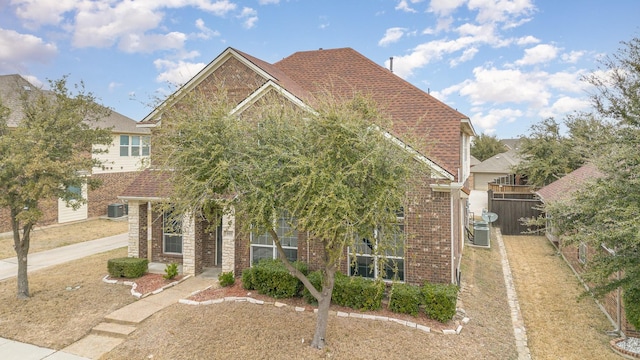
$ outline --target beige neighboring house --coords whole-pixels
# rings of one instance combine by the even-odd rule
[[[106,154],[94,154],[93,156],[106,162],[101,168],[94,168],[88,176],[102,180],[102,186],[90,192],[86,187],[78,190],[88,202],[75,211],[60,199],[45,201],[41,204],[44,214],[40,225],[77,221],[107,215],[109,204],[122,203],[116,196],[131,183],[142,168],[147,164],[150,153],[150,129],[137,127],[136,121],[112,110],[110,116],[100,120],[97,126],[105,128],[112,128],[113,141]],[[22,91],[38,92],[45,91],[34,85],[19,74],[0,75],[0,102],[11,110],[8,120],[8,128],[17,127],[23,116],[21,95]],[[0,208],[0,233],[11,230],[8,212]]]
[[[488,191],[488,183],[491,183],[501,178],[513,175],[512,168],[520,162],[520,158],[517,153],[517,149],[511,149],[506,152],[498,154],[475,165],[470,170],[474,179],[474,183],[473,190]]]

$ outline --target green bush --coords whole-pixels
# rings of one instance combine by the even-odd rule
[[[265,259],[254,265],[252,269],[251,284],[260,293],[276,298],[287,298],[297,296],[302,292],[303,285],[295,276],[291,275],[282,262],[278,260]],[[301,262],[294,262],[293,265],[304,274],[308,274],[308,268],[306,264]]]
[[[255,290],[255,288],[253,278],[254,275],[253,268],[247,268],[242,271],[241,279],[242,283],[242,287],[246,290]]]
[[[382,300],[384,295],[385,285],[383,281],[379,280],[372,280],[357,276],[351,277],[344,275],[340,273],[336,273],[335,279],[335,283],[332,295],[332,300],[335,304],[361,310],[376,310],[381,308]]]
[[[169,263],[171,264],[167,264],[164,271],[165,271],[165,275],[163,275],[164,278],[168,280],[175,278],[179,273],[178,268],[178,264],[176,263]]]
[[[389,309],[394,312],[398,313],[409,314],[413,316],[417,316],[419,312],[421,302],[420,289],[419,287],[401,283],[394,283],[392,286],[389,298]]]
[[[148,269],[148,260],[139,258],[125,257],[127,258],[116,258],[108,260],[108,272],[110,276],[115,278],[118,277],[132,278],[136,278],[140,277],[146,273]]]
[[[441,322],[445,322],[452,319],[456,312],[456,306],[458,287],[452,284],[447,285],[426,283],[422,286],[421,291],[426,315],[430,318]]]
[[[322,275],[321,271],[315,271],[308,274],[307,278],[311,283],[318,291],[322,291]],[[302,294],[303,297],[306,302],[313,305],[317,305],[317,299],[313,296],[311,294],[308,289],[304,286]]]
[[[629,323],[633,325],[636,329],[640,329],[640,288],[634,287],[626,287],[624,290],[623,298],[625,314]]]
[[[234,275],[232,271],[228,271],[230,272],[224,272],[220,273],[218,277],[219,283],[222,287],[225,287],[233,285],[235,283],[235,279]]]

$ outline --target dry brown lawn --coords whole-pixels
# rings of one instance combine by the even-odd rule
[[[80,222],[62,225],[57,225],[45,227],[36,227],[32,234],[29,253],[33,253],[47,250],[63,246],[100,238],[124,233],[128,231],[128,222],[120,220],[115,221],[106,219],[93,219]],[[16,255],[13,245],[13,238],[11,234],[0,235],[0,259],[15,257]]]
[[[325,358],[348,359],[374,359],[378,358],[405,359],[513,359],[517,357],[498,250],[466,248],[463,268],[463,286],[459,305],[465,309],[471,321],[458,336],[423,332],[393,323],[332,316],[329,322],[326,350],[320,351],[311,349],[308,344],[314,333],[315,315],[309,312],[299,313],[290,308],[277,308],[272,306],[243,303],[227,303],[205,306],[195,306],[176,304],[154,315],[139,326],[137,330],[122,344],[102,359],[240,359],[321,359]]]
[[[530,349],[533,359],[621,359],[610,350],[608,342],[610,338],[604,333],[613,327],[591,298],[577,299],[584,289],[566,263],[544,236],[504,236],[505,243],[527,332]]]
[[[107,273],[107,259],[126,256],[126,248],[121,248],[31,273],[28,278],[32,297],[25,300],[16,299],[16,278],[0,281],[0,337],[16,340],[54,349],[61,349],[82,338],[108,314],[136,300],[130,293],[130,288],[125,286],[116,286],[104,283],[102,279]]]

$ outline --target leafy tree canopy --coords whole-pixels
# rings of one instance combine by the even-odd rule
[[[526,176],[528,184],[538,187],[548,185],[583,165],[588,159],[598,156],[602,151],[602,146],[610,141],[613,128],[611,123],[591,114],[577,114],[568,116],[560,123],[551,117],[531,126],[528,135],[521,137],[518,152],[522,160],[513,170],[517,173]]]
[[[172,172],[174,185],[172,201],[181,212],[197,214],[214,202],[223,207],[231,205],[245,232],[270,233],[281,257],[292,273],[299,278],[319,303],[318,321],[312,347],[323,348],[335,273],[347,248],[353,245],[358,236],[373,236],[375,229],[377,244],[375,251],[383,253],[400,234],[397,225],[397,210],[404,206],[407,192],[412,180],[418,178],[421,167],[416,166],[415,154],[401,145],[386,131],[392,125],[371,99],[359,95],[346,99],[338,99],[327,96],[314,100],[314,109],[296,107],[277,93],[267,96],[242,113],[233,113],[223,93],[202,95],[194,92],[179,101],[163,118],[159,136],[154,143],[155,155],[161,167]],[[274,220],[285,212],[295,220],[290,225],[299,231],[308,233],[311,241],[318,243],[323,250],[323,288],[319,291],[287,261],[277,233],[273,229]]]
[[[488,159],[495,155],[505,152],[507,150],[504,144],[494,135],[489,135],[484,133],[474,138],[471,147],[471,155],[481,161]]]
[[[588,260],[587,277],[596,284],[595,290],[598,295],[620,287],[630,294],[630,299],[637,299],[640,288],[640,153],[640,66],[640,38],[635,38],[629,42],[623,42],[624,47],[614,55],[605,58],[601,64],[604,68],[584,78],[597,89],[592,98],[594,105],[600,116],[608,118],[615,126],[606,141],[595,143],[598,148],[592,161],[596,164],[603,176],[576,192],[570,201],[548,205],[547,210],[556,221],[559,234],[570,244],[585,243],[595,250],[604,248],[609,251],[597,251],[593,258]],[[636,328],[640,328],[640,302],[626,301],[627,318]]]
[[[77,92],[73,93],[67,88],[66,77],[62,79],[50,82],[51,91],[32,90],[28,91],[17,86],[20,95],[23,117],[17,126],[10,129],[7,125],[9,109],[0,105],[0,207],[8,209],[10,213],[15,247],[19,259],[18,282],[18,297],[28,297],[29,293],[26,269],[31,229],[43,217],[42,202],[62,198],[70,206],[77,208],[86,201],[82,196],[69,188],[81,187],[85,184],[98,185],[87,176],[93,167],[100,164],[90,155],[95,150],[91,145],[109,145],[112,141],[110,129],[97,129],[93,123],[109,114],[109,110],[97,104],[94,97],[89,93],[85,92],[82,83],[76,87]]]

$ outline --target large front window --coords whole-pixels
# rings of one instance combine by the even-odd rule
[[[298,233],[291,225],[294,219],[286,216],[282,216],[275,222],[274,227],[287,258],[290,261],[296,261],[298,257],[297,249],[298,241]],[[251,235],[251,263],[253,264],[263,259],[277,259],[278,257],[277,247],[273,241],[272,237],[269,233],[259,234],[252,232]]]
[[[355,246],[355,259],[351,258],[350,265],[350,275],[371,278],[380,278],[384,280],[391,280],[404,281],[404,215],[402,210],[398,214],[397,232],[387,238],[385,243],[381,243],[378,239],[382,237],[378,230],[375,230],[370,238],[358,237]]]
[[[182,228],[182,222],[178,215],[174,214],[173,209],[163,211],[163,252],[170,254],[182,254],[183,243]]]

